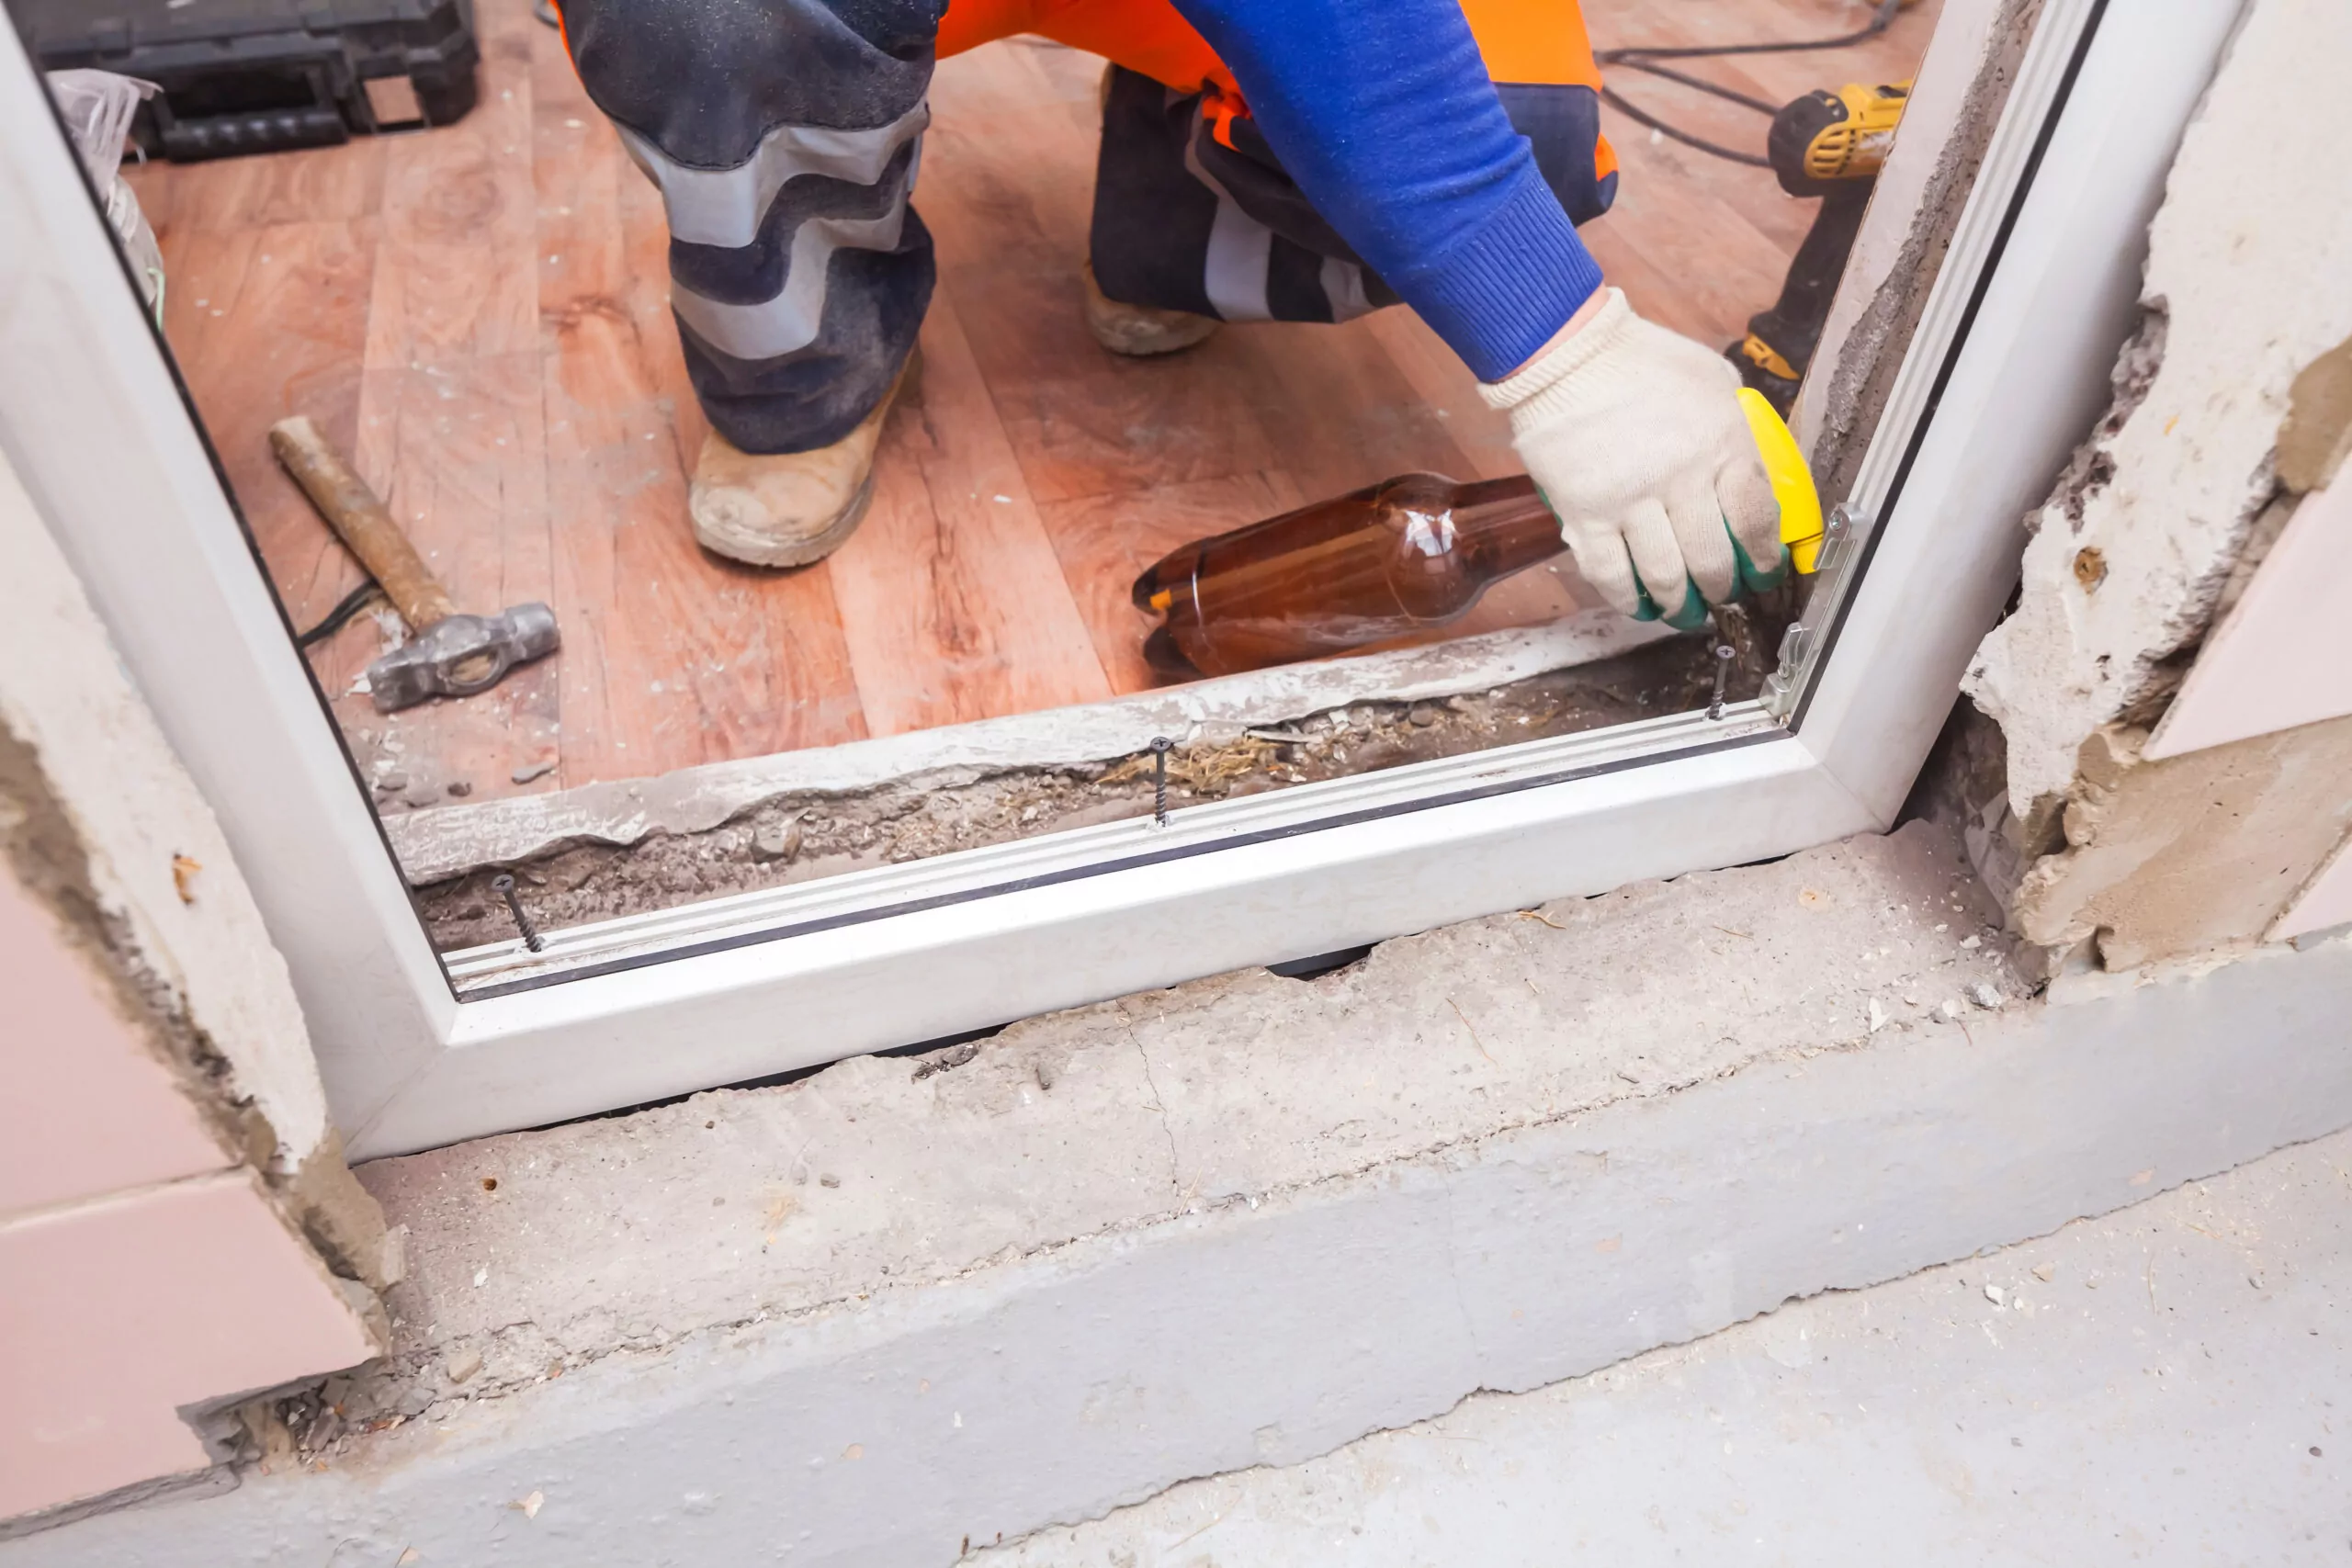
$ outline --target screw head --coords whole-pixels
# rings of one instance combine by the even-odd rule
[[[1166,736],[1155,736],[1150,742],[1150,749],[1156,753],[1164,754],[1172,749],[1173,741]]]

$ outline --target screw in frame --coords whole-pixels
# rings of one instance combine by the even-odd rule
[[[1155,792],[1154,818],[1157,826],[1165,827],[1168,821],[1168,756],[1173,746],[1172,740],[1165,736],[1157,736],[1149,742],[1154,757],[1154,786]]]
[[[1727,643],[1719,643],[1713,648],[1714,671],[1712,698],[1705,715],[1712,721],[1722,720],[1724,706],[1728,677],[1732,662],[1736,651]]]
[[[503,873],[492,879],[491,887],[504,902],[529,952],[537,953],[544,949],[544,941],[520,901],[514,876]]]

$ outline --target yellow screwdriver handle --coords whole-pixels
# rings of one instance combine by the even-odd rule
[[[1808,575],[1815,572],[1824,533],[1824,513],[1806,458],[1787,426],[1769,401],[1754,389],[1742,387],[1737,393],[1780,509],[1780,536],[1797,573]]]

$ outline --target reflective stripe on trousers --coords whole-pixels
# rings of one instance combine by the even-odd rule
[[[643,136],[625,127],[617,128],[625,150],[662,192],[672,237],[693,243],[738,249],[752,244],[773,201],[789,179],[814,175],[867,186],[880,180],[899,148],[918,140],[929,122],[928,102],[922,102],[888,125],[863,130],[786,125],[768,131],[744,164],[719,169],[695,167],[673,160]]]
[[[888,209],[877,217],[803,216],[782,239],[788,257],[775,292],[763,299],[738,301],[717,299],[673,275],[673,305],[679,318],[713,349],[741,361],[775,360],[800,353],[817,340],[823,319],[832,257],[842,247],[888,253],[899,245],[929,110],[922,104],[888,126],[856,131],[783,126],[766,135],[751,159],[732,169],[696,169],[669,159],[642,137],[623,128],[620,138],[633,160],[661,189],[673,241],[742,252],[759,241],[775,201],[788,181],[809,175],[871,187],[883,179],[900,147],[912,146],[914,155],[888,195]]]
[[[587,94],[615,124],[628,154],[662,192],[671,239],[672,303],[690,378],[713,427],[747,452],[792,452],[825,446],[843,437],[878,401],[911,350],[934,280],[930,238],[909,201],[917,171],[940,0],[564,0],[565,34]]]

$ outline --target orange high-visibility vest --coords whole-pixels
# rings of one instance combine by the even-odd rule
[[[1217,122],[1222,141],[1234,114],[1247,112],[1238,84],[1206,40],[1165,0],[950,0],[937,34],[937,55],[943,59],[1015,34],[1034,34],[1102,57],[1183,93],[1204,93],[1204,113]],[[1601,80],[1577,0],[1460,0],[1491,80],[1502,84],[1600,87]],[[1595,149],[1594,175],[1599,179],[1616,170],[1616,159],[1604,136]],[[1367,26],[1375,25],[1376,7],[1366,7]]]

